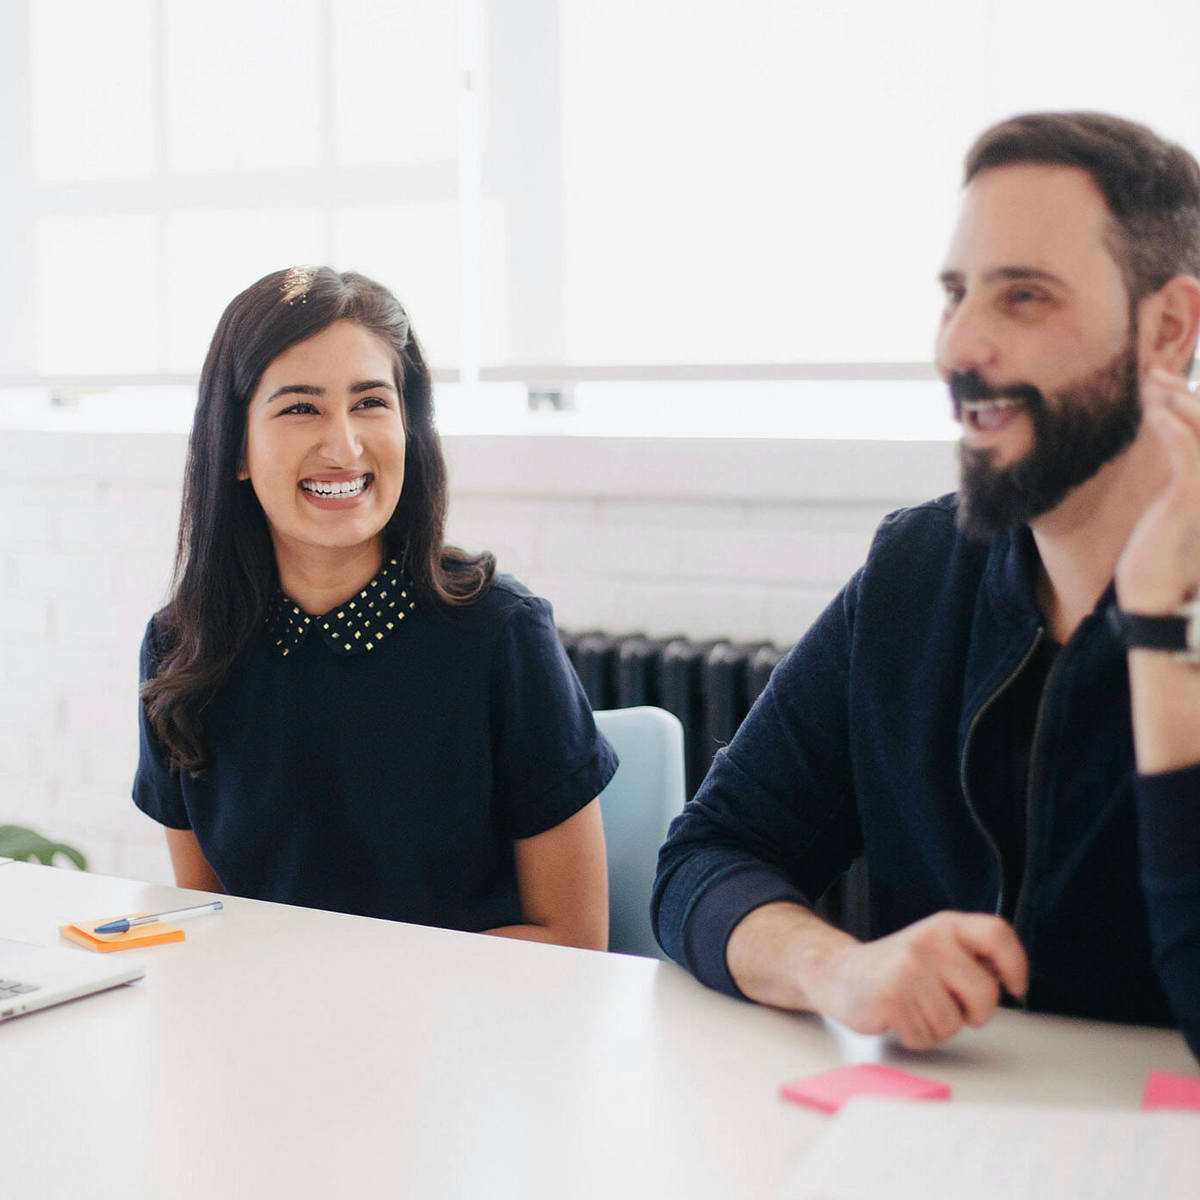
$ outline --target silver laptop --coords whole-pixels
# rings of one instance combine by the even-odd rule
[[[110,957],[94,956],[83,950],[77,951],[0,938],[0,1021],[134,981],[144,976],[144,967],[119,955]]]

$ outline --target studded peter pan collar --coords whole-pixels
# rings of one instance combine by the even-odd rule
[[[394,636],[404,618],[415,608],[411,580],[397,560],[393,558],[386,561],[378,573],[357,595],[321,616],[313,616],[305,612],[278,588],[268,607],[265,628],[273,650],[284,658],[298,647],[311,630],[315,630],[331,651],[344,657],[372,651],[383,641]]]

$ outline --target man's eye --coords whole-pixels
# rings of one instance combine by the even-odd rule
[[[1006,297],[1010,304],[1021,306],[1038,303],[1044,300],[1045,296],[1040,292],[1028,289],[1011,289]]]

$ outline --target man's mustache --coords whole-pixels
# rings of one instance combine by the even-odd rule
[[[1045,400],[1040,390],[1031,384],[1016,383],[998,387],[991,386],[977,370],[951,372],[947,381],[955,417],[961,419],[961,407],[964,402],[1005,399],[1011,399],[1022,404],[1033,417],[1045,410]]]

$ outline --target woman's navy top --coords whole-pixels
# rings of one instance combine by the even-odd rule
[[[616,755],[595,727],[589,703],[559,642],[550,606],[510,577],[499,576],[480,601],[449,613],[414,602],[407,578],[393,560],[353,600],[321,617],[310,616],[279,594],[261,636],[254,637],[203,714],[210,762],[199,778],[169,769],[164,749],[140,708],[140,759],[133,791],[136,806],[167,827],[191,830],[227,893],[260,899],[472,931],[523,921],[511,842],[547,831],[580,810],[602,790],[616,769]],[[141,677],[152,677],[157,668],[158,629],[152,619],[142,645]]]

